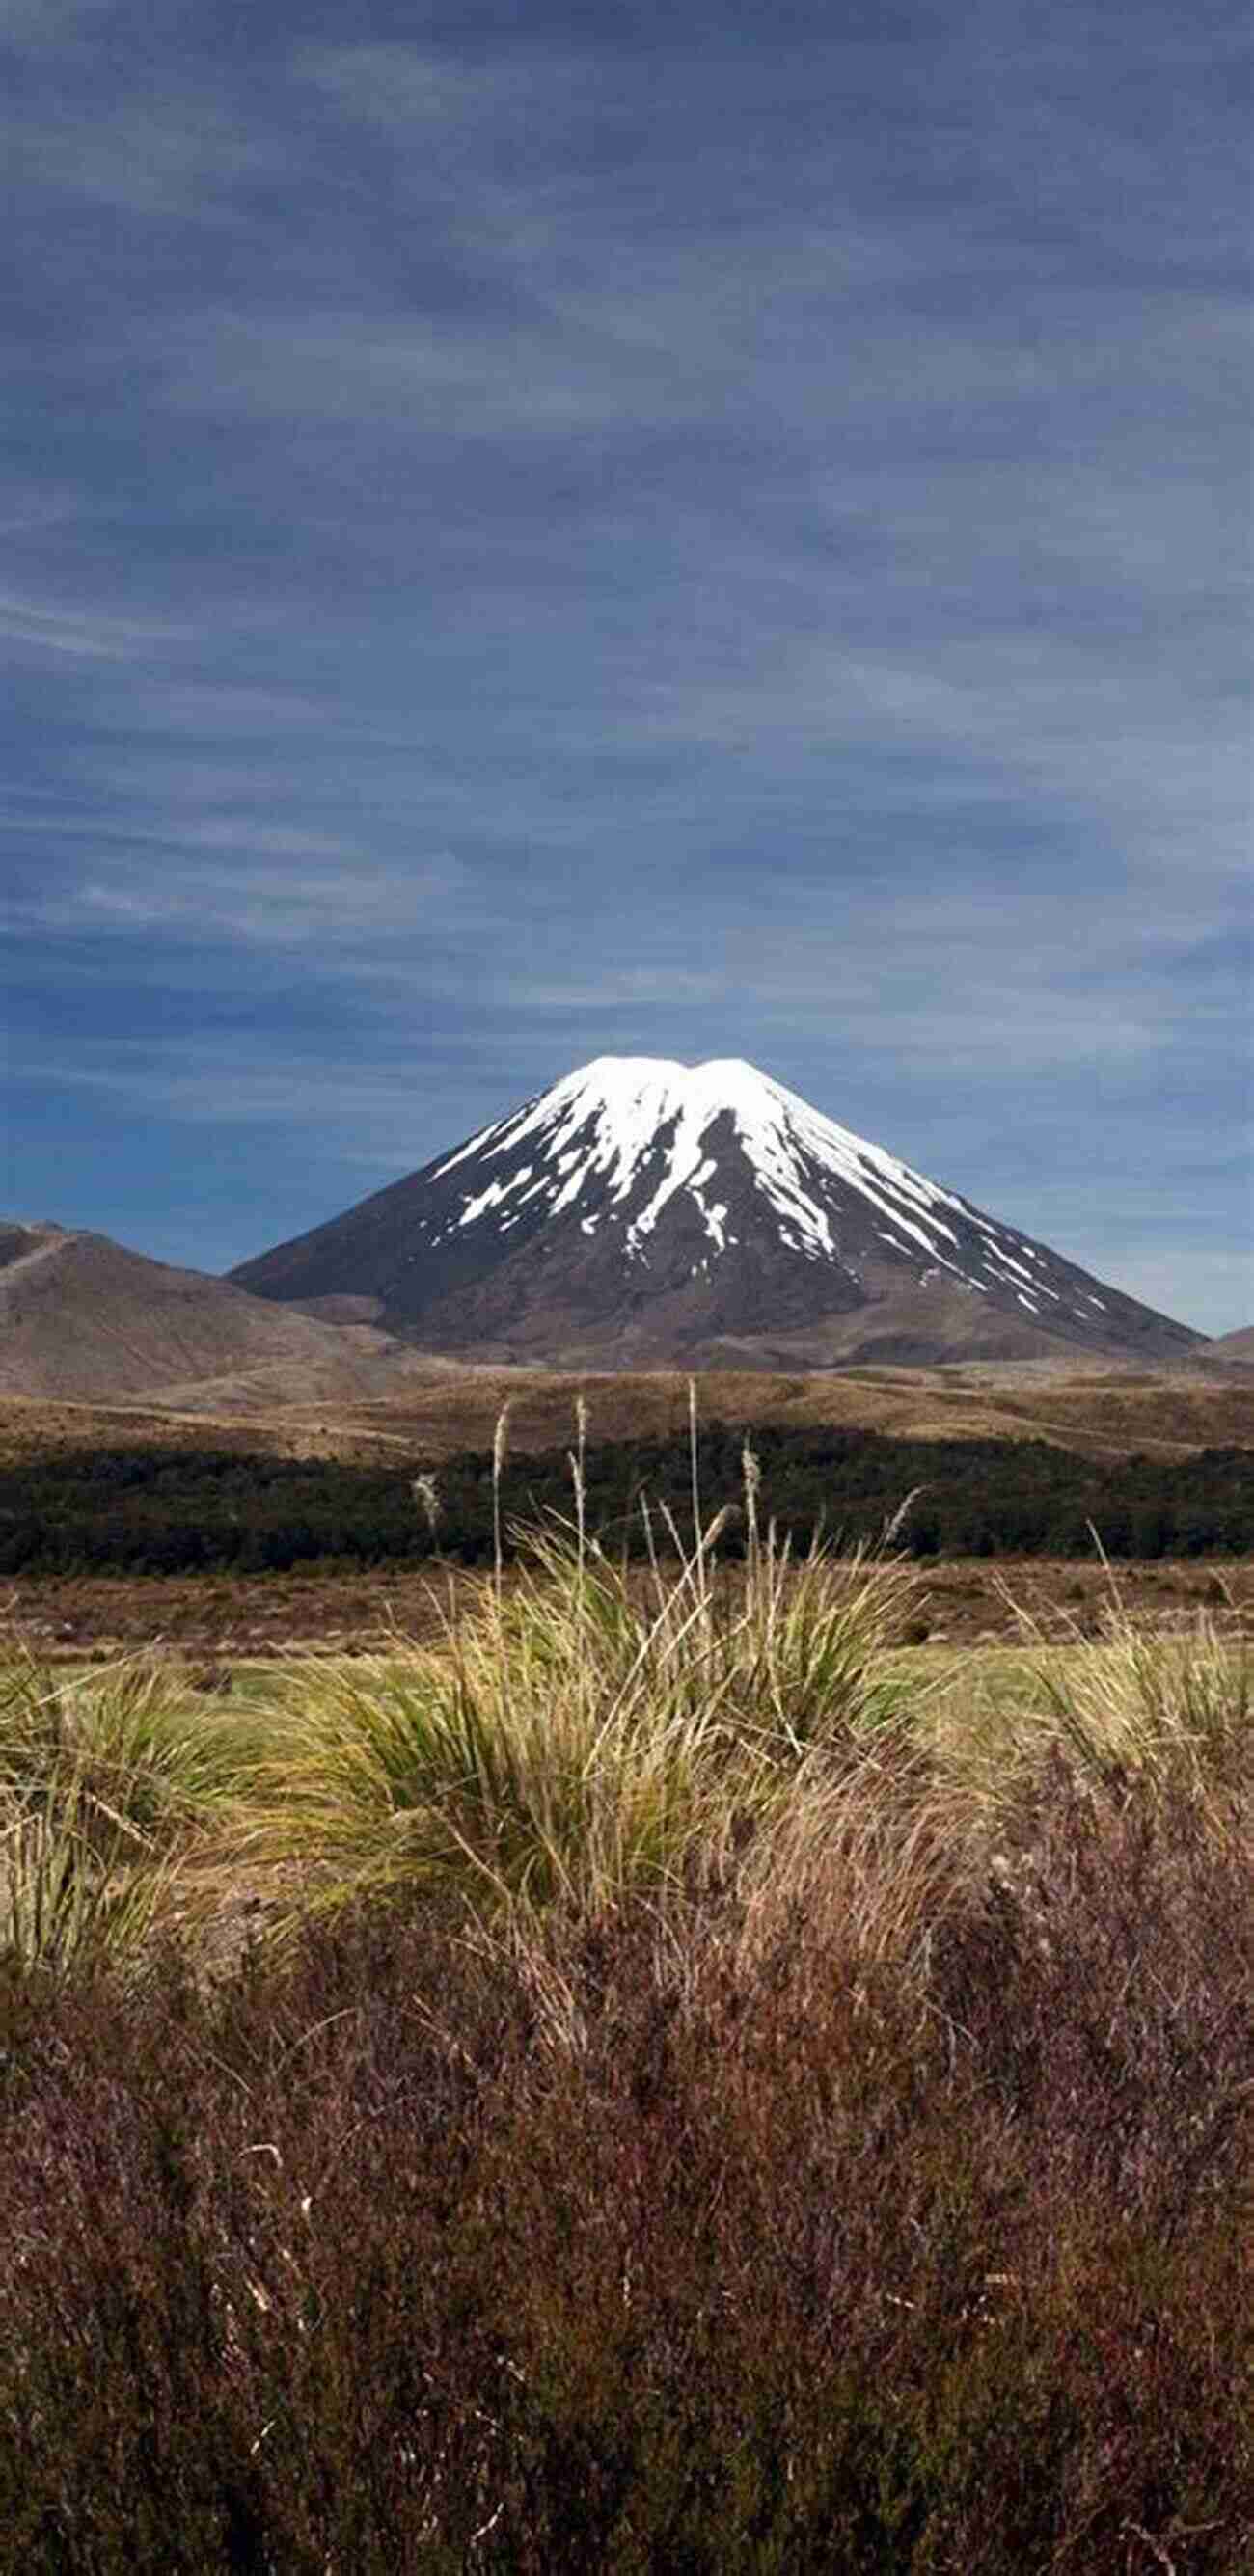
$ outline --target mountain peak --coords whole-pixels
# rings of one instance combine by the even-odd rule
[[[453,1222],[459,1230],[490,1217],[497,1226],[511,1221],[498,1212],[517,1193],[519,1208],[544,1194],[544,1181],[528,1158],[507,1170],[516,1148],[530,1146],[563,1176],[548,1213],[558,1214],[601,1186],[613,1207],[630,1196],[638,1180],[661,1164],[644,1204],[635,1209],[623,1235],[625,1257],[635,1261],[668,1202],[682,1192],[701,1215],[706,1233],[720,1254],[726,1250],[725,1206],[714,1206],[705,1194],[719,1167],[706,1146],[712,1129],[725,1118],[737,1151],[778,1220],[782,1242],[808,1260],[838,1259],[824,1182],[832,1178],[863,1197],[887,1222],[883,1238],[906,1250],[918,1245],[944,1268],[952,1268],[941,1237],[953,1241],[952,1229],[934,1215],[940,1205],[962,1210],[964,1204],[878,1147],[831,1120],[742,1058],[713,1059],[690,1066],[664,1059],[601,1057],[571,1073],[506,1118],[483,1130],[432,1170],[437,1180],[478,1156],[498,1167],[496,1178],[482,1194],[470,1194]],[[601,1213],[585,1210],[585,1231],[595,1231]]]
[[[649,1364],[821,1365],[862,1356],[904,1360],[1043,1356],[1065,1348],[1159,1359],[1182,1356],[1199,1337],[1142,1307],[837,1122],[741,1058],[692,1063],[638,1056],[602,1056],[576,1068],[427,1166],[303,1237],[247,1263],[232,1275],[239,1284],[281,1301],[348,1295],[378,1298],[387,1323],[432,1348],[486,1356]]]

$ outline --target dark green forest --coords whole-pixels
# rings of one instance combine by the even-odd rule
[[[0,1471],[0,1573],[259,1571],[329,1560],[373,1564],[441,1557],[473,1567],[493,1556],[492,1453],[466,1451],[435,1470],[439,1507],[434,1535],[413,1494],[413,1478],[427,1462],[365,1466],[219,1452],[119,1448],[88,1455],[63,1453]],[[897,1544],[915,1555],[1091,1555],[1094,1528],[1111,1557],[1150,1558],[1242,1554],[1254,1547],[1254,1458],[1243,1448],[1214,1448],[1171,1464],[1139,1456],[1098,1465],[1045,1442],[901,1440],[863,1431],[756,1429],[751,1439],[763,1473],[758,1509],[804,1549],[817,1533],[833,1539],[873,1538],[911,1494]],[[591,1445],[586,1459],[587,1523],[611,1552],[640,1555],[645,1545],[642,1495],[660,1538],[666,1507],[686,1542],[691,1532],[690,1463],[685,1439]],[[571,1473],[565,1448],[508,1460],[500,1495],[508,1552],[515,1548],[514,1525],[572,1511]],[[740,1501],[742,1432],[717,1422],[701,1431],[700,1473],[703,1514]],[[732,1558],[744,1548],[744,1521],[735,1513],[718,1544]]]

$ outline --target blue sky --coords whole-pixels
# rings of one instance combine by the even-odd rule
[[[320,6],[0,0],[9,202],[0,633],[9,669],[4,826],[12,901],[7,1197],[16,1213],[97,1227],[158,1256],[217,1270],[340,1210],[597,1052],[747,1056],[845,1123],[1148,1301],[1212,1332],[1251,1321],[1248,148],[1250,90],[1245,7],[914,0],[818,5]]]

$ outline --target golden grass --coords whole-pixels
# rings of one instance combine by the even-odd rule
[[[18,1642],[0,1671],[0,1953],[20,1966],[66,1972],[81,1959],[105,1952],[134,1959],[166,1909],[175,1880],[192,1845],[217,1817],[238,1776],[244,1732],[236,1727],[229,1739],[205,1717],[179,1673],[155,1658],[124,1659],[106,1668],[76,1673],[52,1672]]]
[[[905,1647],[922,1577],[891,1548],[815,1549],[798,1562],[774,1529],[758,1526],[756,1459],[744,1448],[744,1562],[714,1571],[724,1512],[686,1554],[673,1524],[646,1522],[650,1559],[645,1583],[609,1559],[585,1526],[583,1406],[572,1453],[573,1519],[528,1532],[522,1570],[503,1585],[499,1495],[506,1418],[497,1429],[498,1566],[467,1616],[450,1603],[433,1640],[340,1659],[291,1656],[241,1669],[228,1700],[206,1702],[171,1660],[150,1656],[80,1673],[53,1673],[15,1646],[0,1678],[0,1946],[21,1964],[69,1964],[93,1945],[138,1949],[163,1921],[205,1931],[250,1900],[266,1927],[291,1933],[310,1913],[426,1888],[451,1894],[498,1929],[557,1909],[580,1921],[607,1913],[642,1888],[663,1908],[699,1884],[736,1885],[749,1941],[775,1937],[790,1908],[838,1908],[869,1954],[923,1945],[950,1895],[985,1874],[1007,1822],[1056,1770],[1109,1787],[1136,1778],[1211,1802],[1222,1827],[1226,1784],[1249,1758],[1251,1659],[1203,1618],[1188,1632],[1150,1639],[1125,1612],[1112,1579],[1100,1634],[1053,1647],[1023,1614],[1015,1648]],[[694,1512],[701,1527],[695,1399],[690,1399]]]
[[[432,1463],[464,1448],[489,1449],[503,1403],[511,1404],[511,1443],[518,1452],[556,1446],[565,1439],[573,1404],[586,1401],[601,1439],[671,1437],[687,1427],[689,1381],[678,1371],[569,1372],[417,1360],[390,1397],[375,1401],[267,1402],[242,1415],[205,1400],[193,1412],[153,1401],[100,1405],[0,1395],[0,1457],[16,1459],[51,1449],[135,1443],[364,1459],[421,1454]],[[1145,1373],[1078,1362],[796,1371],[716,1370],[701,1373],[703,1416],[750,1425],[859,1428],[909,1438],[1046,1438],[1082,1454],[1183,1456],[1215,1442],[1254,1445],[1254,1379],[1204,1367]]]
[[[604,1909],[640,1883],[662,1891],[715,1864],[727,1841],[776,1804],[812,1748],[868,1732],[887,1716],[894,1692],[876,1668],[880,1647],[914,1585],[909,1569],[859,1550],[844,1558],[818,1551],[796,1568],[773,1542],[754,1552],[738,1599],[708,1579],[718,1524],[673,1575],[655,1560],[651,1595],[610,1562],[579,1524],[532,1534],[528,1571],[506,1591],[493,1590],[434,1647],[399,1643],[391,1655],[279,1667],[260,1717],[269,1748],[243,1779],[234,1850],[260,1885],[270,1872],[287,1887],[286,1914],[416,1882],[461,1885],[482,1908],[563,1903],[583,1912]]]

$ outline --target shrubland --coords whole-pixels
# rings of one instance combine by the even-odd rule
[[[255,1573],[316,1564],[492,1564],[495,1505],[503,1506],[505,1552],[513,1553],[512,1525],[544,1521],[568,1507],[568,1463],[562,1446],[505,1459],[498,1472],[491,1449],[466,1450],[438,1460],[436,1517],[415,1508],[414,1483],[425,1462],[402,1451],[388,1464],[243,1453],[237,1448],[174,1448],[148,1443],[83,1451],[61,1447],[0,1464],[0,1575]],[[1094,1525],[1111,1557],[1154,1560],[1240,1554],[1254,1549],[1254,1479],[1249,1448],[1210,1446],[1185,1455],[1087,1457],[1046,1438],[913,1439],[857,1429],[763,1425],[754,1435],[767,1505],[801,1550],[834,1526],[870,1542],[905,1491],[915,1496],[899,1545],[923,1561],[946,1555],[1089,1557]],[[583,1461],[588,1518],[614,1556],[648,1554],[638,1499],[668,1508],[689,1549],[694,1544],[687,1440],[674,1436],[588,1442]],[[739,1504],[742,1434],[734,1425],[712,1422],[702,1432],[702,1481],[707,1509]],[[743,1523],[731,1521],[721,1553],[734,1560],[745,1546]]]
[[[1249,1902],[1250,1666],[1206,1625],[1149,1642],[1110,1599],[1102,1635],[995,1661],[901,1650],[915,1576],[893,1542],[793,1554],[759,1518],[759,1464],[743,1457],[739,1566],[715,1568],[728,1526],[692,1496],[696,1544],[646,1504],[643,1583],[591,1536],[582,1435],[569,1520],[531,1531],[526,1571],[431,1643],[349,1661],[257,1669],[209,1702],[162,1662],[75,1675],[8,1654],[0,1754],[0,2523],[14,2567],[102,2571],[614,2570],[1236,2570],[1253,2533],[1248,2244],[1254,1930]]]

